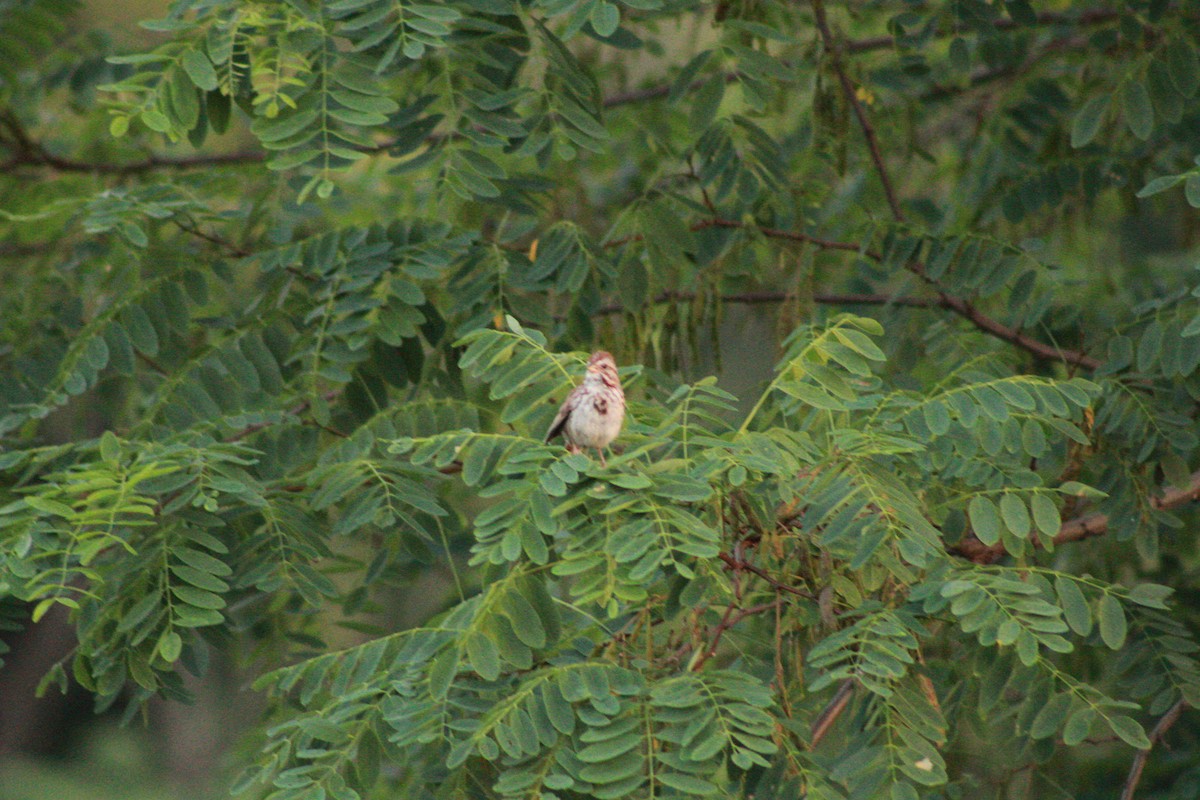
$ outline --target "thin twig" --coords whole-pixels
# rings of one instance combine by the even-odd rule
[[[275,421],[264,421],[250,424],[232,434],[225,439],[226,442],[232,442],[239,441],[259,431],[277,424]],[[312,401],[307,399],[285,412],[289,417],[299,417],[311,407]],[[333,401],[341,395],[341,390],[331,390],[322,395],[322,399],[327,402]],[[330,433],[338,433],[331,430]]]
[[[177,217],[171,220],[184,232],[215,245],[237,258],[243,258],[250,255],[252,251],[235,244],[216,235],[206,232],[201,229],[190,220],[186,223]]]
[[[266,153],[261,150],[175,157],[155,154],[136,161],[122,163],[82,161],[54,155],[39,143],[33,141],[23,129],[12,129],[17,146],[11,156],[0,163],[0,172],[25,167],[48,168],[63,172],[101,174],[123,176],[158,170],[185,170],[221,166],[256,165],[266,160]],[[1121,16],[1115,10],[1097,9],[1075,14],[1045,12],[1037,15],[1036,26],[1060,25],[1090,26],[1111,21]],[[614,93],[600,100],[602,107],[606,109],[662,99],[669,96],[673,81]],[[841,43],[842,54],[859,54],[903,45],[903,40],[890,35],[848,40]],[[686,91],[693,91],[714,80],[732,83],[741,77],[736,71],[695,79]],[[362,148],[364,152],[375,153],[385,152],[396,144],[390,140]],[[993,26],[999,30],[1021,27],[1010,18],[994,20]],[[429,143],[435,143],[448,137],[446,132],[430,136]],[[947,31],[938,35],[954,35],[956,31]]]
[[[1096,370],[1101,364],[1099,360],[1080,351],[1052,346],[1039,341],[982,313],[966,300],[947,293],[927,275],[924,264],[918,261],[908,263],[907,269],[937,290],[939,298],[937,305],[959,315],[984,332],[1018,347],[1043,360],[1077,365],[1090,370]],[[855,252],[874,261],[883,262],[883,255],[860,244],[825,239],[798,232],[787,231],[722,219],[703,220],[691,226],[692,230],[717,227],[755,230],[769,238],[777,238],[811,244],[822,249]]]
[[[866,140],[869,151],[893,217],[896,221],[903,222],[905,218],[901,208],[889,174],[884,162],[876,134],[843,63],[841,47],[830,30],[826,17],[823,0],[811,0],[816,25],[830,59],[830,63],[837,77],[846,101],[851,107]]]
[[[717,648],[722,637],[725,632],[738,624],[747,617],[774,609],[784,602],[784,598],[778,596],[772,601],[763,603],[739,610],[734,614],[735,605],[728,606],[720,622],[715,630],[713,638],[709,646],[695,655],[689,668],[691,672],[700,670],[704,663],[716,654]]]
[[[778,580],[761,568],[726,552],[722,552],[717,555],[728,567],[736,572],[745,571],[752,573],[770,584],[775,590],[814,600],[816,599],[815,595],[788,585]]]
[[[1146,763],[1153,747],[1177,721],[1188,704],[1181,697],[1160,719],[1149,735],[1149,745],[1137,753],[1132,764],[1119,800],[1132,800]]]
[[[1095,9],[1075,14],[1052,12],[1038,13],[1034,25],[1039,26],[1059,25],[1090,26],[1116,20],[1122,15],[1115,10]],[[894,47],[898,44],[903,44],[903,40],[891,35],[887,35],[854,40],[846,40],[843,45],[844,52],[852,54]],[[996,30],[1008,30],[1020,27],[1033,27],[1015,21],[1010,18],[995,19],[991,24]],[[941,35],[956,35],[959,31],[948,31]]]
[[[814,722],[811,731],[809,750],[815,749],[844,710],[850,700],[855,684],[854,678],[847,678],[840,685],[834,696]]]
[[[1090,513],[1064,522],[1058,534],[1052,538],[1055,546],[1106,534],[1110,521],[1108,516],[1100,513]],[[950,549],[951,553],[980,564],[991,564],[1004,556],[1006,552],[1002,544],[986,545],[970,533],[965,539]],[[1155,509],[1164,510],[1200,500],[1200,470],[1191,475],[1188,485],[1184,487],[1169,487],[1160,497],[1151,499],[1151,504]],[[1041,548],[1040,542],[1035,537],[1031,540],[1035,547]]]
[[[949,308],[947,304],[941,297],[922,297],[891,295],[875,293],[815,293],[810,296],[778,291],[761,291],[719,295],[716,299],[723,303],[753,305],[777,303],[793,300],[805,300],[824,305],[889,305],[928,308]],[[655,295],[648,303],[655,305],[677,302],[690,302],[702,296],[700,293],[668,290]],[[620,313],[626,310],[626,305],[619,303],[603,305],[596,311],[595,315],[608,315]]]
[[[826,239],[801,232],[791,231],[759,225],[749,225],[745,223],[733,220],[718,218],[712,218],[696,223],[691,228],[692,232],[712,227],[735,229],[748,229],[757,231],[768,238],[775,238],[810,244],[826,250],[834,250],[860,253],[876,260],[881,260],[880,256],[872,254],[864,249],[863,244]]]
[[[167,376],[170,374],[168,370],[159,363],[152,357],[147,355],[140,350],[135,350],[134,353],[137,358],[148,365],[162,376]]]

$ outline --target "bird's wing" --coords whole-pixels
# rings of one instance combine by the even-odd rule
[[[562,432],[568,418],[575,406],[577,401],[577,393],[573,390],[564,401],[546,434],[544,441],[548,443]]]

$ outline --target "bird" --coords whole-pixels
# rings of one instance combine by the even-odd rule
[[[595,448],[602,466],[607,466],[603,451],[619,434],[625,415],[625,399],[614,358],[609,352],[601,350],[590,355],[584,380],[568,394],[548,430],[544,441],[548,443],[561,433],[569,453],[577,453],[586,448]]]

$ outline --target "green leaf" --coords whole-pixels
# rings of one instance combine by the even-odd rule
[[[1172,37],[1164,49],[1169,73],[1172,80],[1180,94],[1188,98],[1192,97],[1200,86],[1200,60],[1195,51],[1187,41],[1181,37]]]
[[[1181,338],[1187,338],[1194,337],[1200,335],[1200,314],[1196,314],[1183,329],[1181,332]]]
[[[716,793],[719,789],[716,785],[699,777],[679,772],[662,771],[656,774],[659,780],[665,786],[691,795],[704,796]]]
[[[485,680],[495,680],[500,675],[500,663],[499,654],[496,645],[490,637],[481,633],[477,633],[468,637],[466,641],[467,657],[472,669],[476,672]]]
[[[1152,583],[1142,583],[1132,589],[1129,594],[1128,599],[1132,602],[1143,606],[1165,610],[1170,610],[1165,601],[1175,590],[1171,587]]]
[[[546,632],[538,615],[531,604],[523,596],[516,592],[510,592],[505,595],[504,601],[507,617],[511,623],[518,638],[524,644],[532,648],[540,648],[546,646]]]
[[[1151,747],[1151,743],[1140,723],[1130,717],[1122,715],[1116,715],[1105,719],[1112,731],[1127,744],[1138,749],[1147,749]]]
[[[1110,101],[1110,95],[1100,95],[1089,100],[1078,113],[1073,121],[1071,131],[1071,146],[1075,148],[1084,147],[1092,141],[1098,132],[1104,115],[1108,108]]]
[[[1157,194],[1172,188],[1182,182],[1188,177],[1188,173],[1182,173],[1184,174],[1161,176],[1152,180],[1136,193],[1136,197],[1143,198]]]
[[[1000,516],[994,503],[989,499],[981,495],[977,495],[970,502],[968,506],[968,514],[975,536],[986,545],[991,546],[999,542],[1000,532]]]
[[[679,72],[672,84],[668,96],[668,103],[676,104],[687,91],[699,72],[713,56],[713,50],[703,50],[691,59]]]
[[[999,505],[1000,513],[1006,528],[1015,536],[1023,539],[1029,536],[1031,522],[1029,512],[1021,498],[1017,495],[1012,493],[1006,493],[1001,498]]]
[[[1090,607],[1085,597],[1075,581],[1063,576],[1056,576],[1054,583],[1056,592],[1064,612],[1064,616],[1067,623],[1074,632],[1081,636],[1089,635],[1093,626],[1093,622]]]
[[[1069,717],[1063,731],[1063,743],[1070,748],[1079,744],[1088,737],[1092,721],[1095,719],[1095,711],[1090,707],[1084,707],[1076,710]]]
[[[1185,181],[1185,198],[1191,207],[1196,208],[1200,208],[1200,174],[1193,173],[1188,175]]]
[[[157,651],[160,657],[165,661],[169,663],[173,663],[178,660],[182,651],[183,643],[181,636],[173,630],[168,630],[160,639],[157,646]]]
[[[616,6],[606,0],[597,0],[593,6],[589,19],[597,34],[602,37],[608,37],[615,33],[620,23],[620,12]]]
[[[945,405],[937,401],[930,401],[923,407],[923,417],[926,425],[935,436],[941,436],[949,432],[951,425],[951,418]]]
[[[1061,517],[1057,507],[1053,501],[1047,494],[1038,493],[1031,496],[1030,505],[1035,526],[1043,534],[1049,537],[1057,535],[1061,528]]]
[[[30,507],[41,512],[65,518],[72,518],[75,514],[74,510],[69,506],[57,500],[36,495],[29,495],[24,498],[24,502]]]
[[[1070,710],[1072,695],[1068,692],[1063,692],[1053,696],[1049,701],[1044,704],[1033,720],[1030,726],[1030,737],[1036,740],[1048,738],[1054,735],[1063,725]]]
[[[213,575],[182,564],[171,565],[171,573],[191,586],[216,593],[221,593],[229,590],[229,585]]]
[[[1099,490],[1077,481],[1066,481],[1058,488],[1062,493],[1073,496],[1090,499],[1102,499],[1108,496],[1107,494]]]
[[[1147,140],[1153,131],[1154,127],[1153,109],[1149,94],[1141,80],[1133,79],[1126,83],[1123,94],[1124,112],[1127,124],[1130,130],[1138,139]]]
[[[224,608],[226,604],[224,598],[212,592],[196,588],[192,586],[176,584],[171,587],[172,593],[183,602],[201,609],[218,610]]]
[[[194,49],[189,49],[182,54],[181,63],[187,75],[194,85],[203,91],[211,91],[218,88],[218,78],[215,69],[206,54]]]
[[[726,89],[725,81],[717,76],[702,84],[691,98],[690,113],[690,125],[695,130],[706,130],[715,120],[723,101]]]
[[[119,440],[112,431],[107,431],[100,437],[99,448],[100,456],[107,463],[114,466],[120,463],[121,453],[121,445]]]
[[[1018,636],[1016,642],[1016,647],[1019,659],[1024,666],[1033,666],[1037,661],[1039,656],[1038,647],[1038,641],[1029,630],[1022,630]]]
[[[1113,595],[1105,593],[1101,599],[1098,607],[1099,625],[1101,638],[1108,647],[1114,650],[1120,650],[1124,645],[1127,633],[1127,623],[1125,615],[1120,603]]]

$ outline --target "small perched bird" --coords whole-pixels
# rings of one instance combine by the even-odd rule
[[[613,355],[605,351],[597,351],[591,355],[583,382],[572,390],[563,403],[545,437],[547,443],[561,433],[569,452],[576,453],[586,448],[596,448],[602,466],[606,466],[603,450],[619,434],[625,414],[625,400]]]

